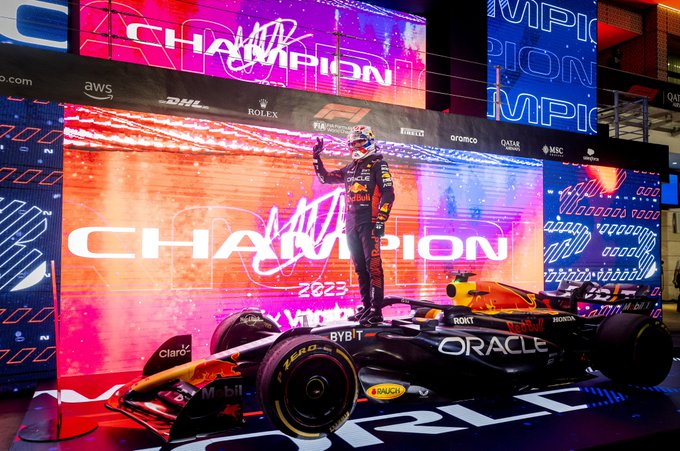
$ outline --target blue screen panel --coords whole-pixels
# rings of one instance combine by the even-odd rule
[[[0,43],[18,44],[50,50],[66,52],[68,47],[68,0],[1,0],[0,5]]]
[[[488,20],[488,60],[487,117],[493,119],[589,134],[597,134],[596,104],[597,1],[558,0],[547,2],[531,0],[488,0],[487,6]],[[500,111],[496,111],[496,97],[500,97]],[[500,75],[500,86],[497,91],[497,67]]]
[[[680,202],[679,198],[678,185],[678,174],[669,174],[669,183],[661,183],[661,202],[663,205],[674,206],[678,206]]]
[[[561,280],[593,281],[600,284],[621,282],[650,285],[654,296],[659,296],[661,259],[660,254],[660,205],[658,201],[659,175],[608,167],[566,164],[544,161],[544,262],[546,289],[556,289]]]
[[[0,392],[19,387],[26,383],[55,375],[55,332],[53,286],[52,262],[58,271],[60,267],[62,182],[63,174],[63,108],[60,104],[0,97],[0,157],[3,163],[0,170],[0,275]]]

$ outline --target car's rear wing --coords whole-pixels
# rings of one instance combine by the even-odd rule
[[[553,308],[579,314],[583,314],[585,310],[589,316],[610,316],[614,314],[625,312],[633,312],[650,314],[659,300],[649,296],[651,289],[649,285],[626,283],[610,283],[602,285],[589,281],[580,282],[563,280],[555,291],[542,291],[538,292],[538,298]]]

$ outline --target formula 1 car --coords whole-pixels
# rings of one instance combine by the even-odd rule
[[[174,337],[162,345],[145,367],[142,376],[123,386],[105,403],[108,408],[119,411],[155,432],[166,441],[173,442],[225,431],[243,425],[248,411],[263,411],[274,426],[290,436],[305,439],[320,438],[337,430],[350,418],[359,396],[378,402],[399,402],[440,398],[458,400],[574,382],[592,377],[595,369],[614,382],[649,386],[660,384],[671,370],[673,346],[669,330],[661,321],[650,316],[655,300],[648,297],[648,287],[634,285],[563,282],[556,291],[531,292],[497,282],[469,282],[469,274],[460,274],[446,287],[451,305],[393,296],[386,297],[384,306],[399,304],[410,305],[412,313],[373,325],[349,320],[315,327],[299,327],[282,332],[275,322],[256,309],[246,309],[227,317],[213,332],[210,357],[194,361],[182,357],[186,336]],[[587,302],[596,307],[584,316],[577,314],[578,305]],[[610,307],[605,314],[591,314],[604,306]],[[250,406],[247,399],[256,399]]]

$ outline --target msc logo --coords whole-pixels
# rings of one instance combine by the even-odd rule
[[[543,145],[542,150],[545,155],[561,157],[564,155],[564,148],[562,147],[557,146],[553,146]]]
[[[363,108],[333,103],[329,103],[324,106],[313,118],[329,120],[340,119],[345,119],[349,122],[354,123],[359,123],[364,116],[370,112],[370,108]]]

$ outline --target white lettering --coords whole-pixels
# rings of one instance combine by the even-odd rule
[[[192,257],[198,259],[205,259],[209,258],[209,231],[205,230],[197,229],[193,231],[193,241],[160,241],[160,233],[159,229],[151,228],[142,228],[142,258],[154,259],[159,258],[159,250],[160,246],[178,247],[192,247]]]
[[[234,252],[252,253],[258,261],[283,259],[297,260],[302,257],[312,260],[324,260],[330,258],[337,241],[339,247],[338,254],[339,259],[350,259],[348,255],[345,234],[327,234],[317,241],[304,232],[285,232],[280,235],[280,255],[275,252],[272,240],[253,230],[236,230],[229,235],[212,257],[217,260],[230,258]],[[383,239],[387,242],[380,247],[384,250],[395,250],[404,245],[403,258],[407,260],[415,260],[415,249],[419,257],[426,260],[439,261],[455,260],[465,256],[466,260],[478,260],[480,250],[484,257],[496,261],[508,259],[507,237],[497,237],[497,249],[494,249],[488,239],[478,236],[469,237],[464,241],[455,236],[439,235],[432,235],[419,238],[416,246],[416,237],[412,235],[405,235],[401,238],[393,235],[385,235]],[[192,241],[160,241],[160,228],[141,228],[141,259],[158,259],[162,245],[173,248],[188,247],[192,249],[192,259],[210,259],[210,234],[208,230],[196,229],[192,231]],[[95,252],[90,249],[90,236],[94,233],[105,233],[109,234],[130,233],[137,234],[137,228],[113,227],[84,227],[73,230],[68,237],[68,248],[71,253],[79,257],[100,259],[130,259],[137,258],[137,253]],[[442,252],[440,242],[449,245],[451,249],[438,256],[432,251]],[[243,244],[244,239],[249,240],[250,244]],[[129,236],[125,241],[129,243]]]
[[[177,30],[139,23],[128,24],[126,28],[126,36],[137,43],[146,46],[162,47],[173,50],[180,44],[185,44],[192,49],[193,53],[211,57],[216,55],[225,59],[223,63],[230,71],[248,73],[256,63],[271,67],[276,64],[280,67],[296,71],[315,67],[321,75],[338,75],[367,83],[375,82],[383,86],[391,86],[393,82],[393,71],[387,67],[382,71],[370,62],[364,65],[345,59],[339,62],[322,57],[290,50],[292,45],[312,36],[312,34],[305,34],[298,37],[293,36],[297,30],[297,22],[291,19],[279,19],[263,24],[256,23],[248,36],[240,25],[232,39],[216,38],[206,46],[205,38],[215,35],[207,29],[200,33],[192,33],[189,39],[181,39],[177,37]],[[184,24],[194,31],[198,26],[188,22]],[[161,39],[155,32],[159,32],[163,37],[161,43]],[[140,36],[142,30],[150,32]]]
[[[478,337],[471,336],[461,337],[447,337],[440,342],[438,349],[440,353],[451,355],[470,355],[487,356],[495,353],[506,354],[522,354],[543,353],[548,352],[547,342],[537,337],[529,337],[518,335],[511,335],[504,337],[492,336],[488,343]]]

